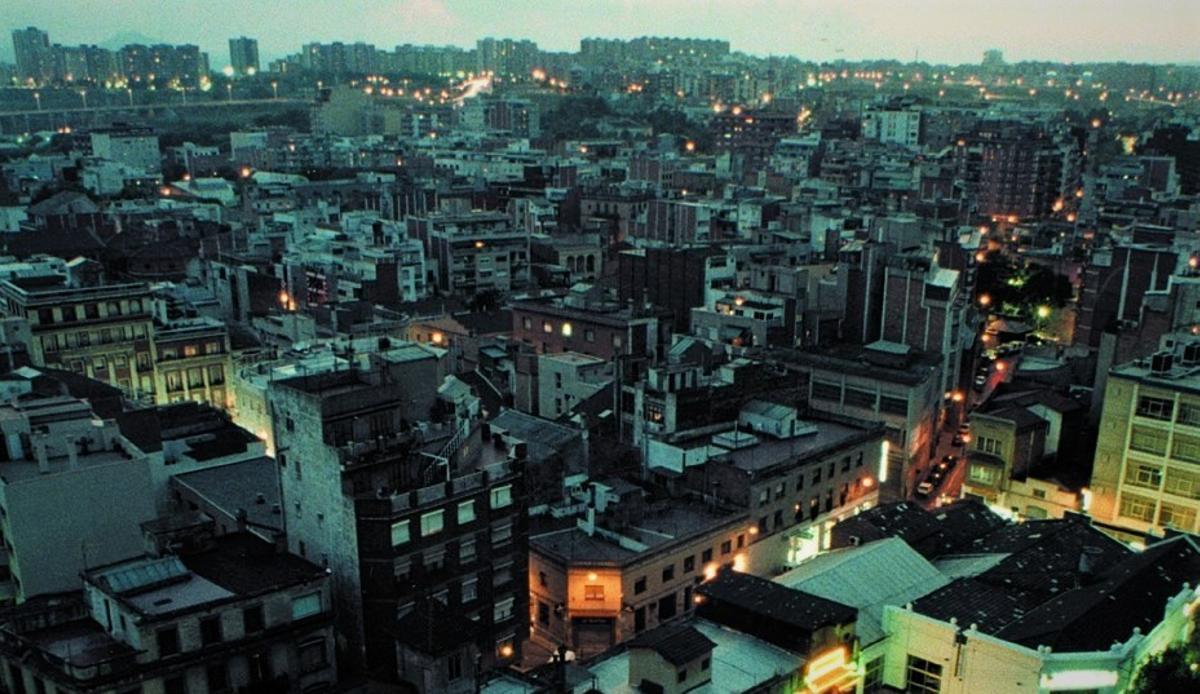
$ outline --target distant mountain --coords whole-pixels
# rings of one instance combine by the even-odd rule
[[[99,43],[98,46],[111,50],[117,50],[127,45],[133,44],[152,45],[166,43],[160,39],[155,38],[136,32],[120,32]]]

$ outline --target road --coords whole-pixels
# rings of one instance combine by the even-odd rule
[[[934,457],[922,471],[921,478],[922,482],[933,466],[939,464],[948,454],[958,457],[958,463],[929,498],[923,499],[915,496],[915,488],[913,501],[930,510],[954,501],[961,497],[962,487],[966,475],[969,440],[960,445],[956,445],[952,442],[959,429],[959,422],[968,420],[970,412],[987,400],[998,386],[1011,374],[1016,365],[1017,358],[1011,356],[991,362],[986,383],[981,391],[971,390],[967,392],[963,403],[964,417],[947,416],[945,426],[938,434]]]
[[[185,102],[173,102],[167,103],[104,105],[86,107],[47,107],[43,109],[29,109],[0,112],[0,118],[29,116],[81,114],[108,112],[175,110],[190,108],[215,108],[254,105],[301,105],[312,104],[310,100],[282,98],[278,99],[264,98],[260,99],[247,99],[221,100],[201,99]]]

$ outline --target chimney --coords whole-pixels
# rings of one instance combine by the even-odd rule
[[[44,437],[39,435],[32,443],[34,456],[38,465],[39,473],[46,474],[50,472],[46,442]]]
[[[1098,571],[1099,567],[1098,565],[1103,553],[1101,548],[1094,546],[1084,546],[1081,551],[1078,562],[1078,567],[1079,579],[1081,583],[1086,584],[1090,583]]]
[[[595,529],[595,513],[596,515],[595,502],[596,488],[593,484],[589,489],[589,499],[587,503],[585,520],[582,528],[589,537],[594,535]]]

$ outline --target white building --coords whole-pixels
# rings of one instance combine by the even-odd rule
[[[125,164],[143,171],[156,173],[161,171],[161,159],[158,136],[146,129],[115,129],[99,130],[91,133],[91,146],[93,156]]]

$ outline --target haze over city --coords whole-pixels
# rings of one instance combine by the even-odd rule
[[[1200,4],[1190,0],[918,0],[903,2],[887,0],[598,0],[583,2],[524,0],[364,0],[344,3],[325,0],[179,0],[165,4],[156,0],[73,0],[66,2],[7,0],[0,20],[8,30],[34,24],[71,43],[96,43],[121,34],[138,34],[167,43],[195,43],[217,56],[227,35],[257,35],[264,58],[281,57],[305,41],[365,41],[388,47],[400,43],[468,45],[485,36],[530,38],[548,50],[569,50],[584,36],[627,38],[649,35],[727,38],[733,50],[757,55],[790,54],[809,60],[920,59],[937,63],[973,62],[981,44],[1001,48],[1013,60],[1192,62],[1200,59],[1195,40],[1200,27]]]

